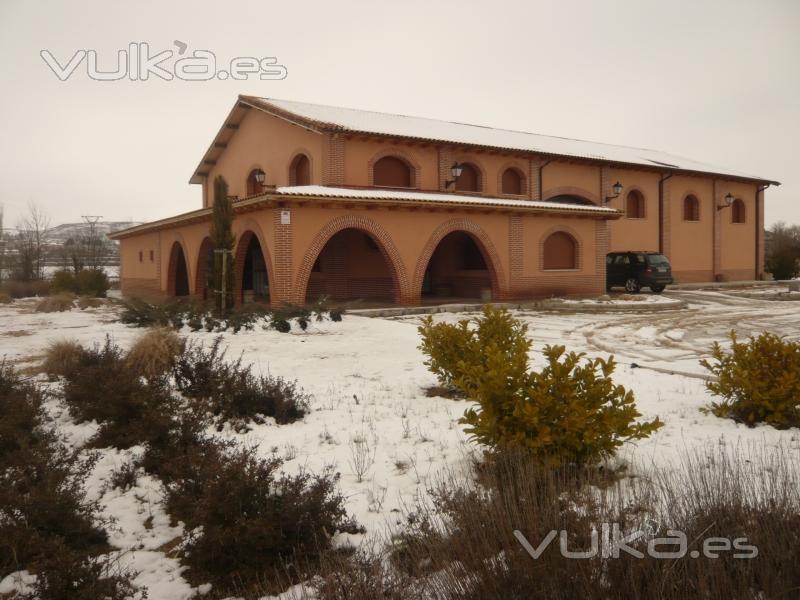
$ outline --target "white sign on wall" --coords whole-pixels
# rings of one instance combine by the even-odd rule
[[[281,225],[287,225],[291,224],[291,212],[288,210],[282,210],[281,213],[280,217],[280,221]]]

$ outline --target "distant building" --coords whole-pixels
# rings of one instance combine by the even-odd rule
[[[121,286],[128,295],[207,297],[211,251],[209,232],[214,178],[223,175],[236,199],[236,301],[269,300],[274,304],[307,302],[324,294],[338,300],[361,299],[409,304],[453,298],[512,299],[571,293],[603,293],[607,252],[617,250],[661,251],[670,258],[677,281],[748,280],[763,277],[764,188],[777,182],[654,151],[418,118],[295,102],[240,96],[189,181],[203,187],[202,209],[110,234],[121,243]]]

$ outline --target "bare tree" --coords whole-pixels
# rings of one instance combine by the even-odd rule
[[[28,212],[17,227],[17,235],[15,241],[17,253],[16,278],[24,280],[38,280],[44,277],[45,248],[50,227],[50,220],[36,204],[30,202]]]

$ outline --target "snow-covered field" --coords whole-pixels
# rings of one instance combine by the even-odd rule
[[[286,459],[285,469],[318,471],[332,463],[342,475],[340,485],[347,499],[347,507],[371,534],[379,534],[398,519],[399,510],[415,501],[432,477],[444,467],[459,468],[474,449],[457,422],[468,403],[426,395],[426,389],[437,384],[434,376],[427,371],[418,347],[417,317],[373,318],[345,315],[342,323],[312,323],[306,333],[295,329],[289,334],[261,330],[224,335],[229,357],[241,355],[258,370],[296,380],[313,396],[311,412],[298,424],[254,426],[248,434],[222,433],[258,445],[264,454],[276,453]],[[765,449],[781,444],[800,459],[800,430],[778,431],[768,426],[749,428],[699,412],[711,399],[704,387],[704,370],[698,363],[713,341],[722,341],[733,327],[743,336],[765,330],[800,339],[800,303],[765,301],[721,292],[671,292],[669,296],[688,301],[688,309],[632,314],[595,314],[520,310],[516,315],[528,322],[534,345],[533,364],[542,365],[541,347],[557,343],[593,356],[615,354],[619,365],[614,379],[635,392],[639,409],[647,419],[658,415],[666,425],[649,439],[625,446],[618,460],[670,468],[685,450],[714,445],[757,445]],[[107,451],[87,481],[89,493],[101,498],[105,512],[118,520],[111,538],[125,562],[140,572],[138,582],[148,586],[151,599],[190,597],[195,591],[181,576],[180,563],[157,549],[182,533],[180,526],[174,527],[161,506],[158,481],[143,476],[136,487],[126,492],[104,490],[107,477],[131,452]],[[35,361],[49,341],[68,338],[87,344],[101,342],[107,333],[121,346],[128,346],[142,331],[116,323],[114,307],[48,314],[32,313],[32,300],[0,306],[0,353],[23,367]],[[64,408],[53,400],[49,406],[63,432],[76,444],[93,434],[92,426],[73,424]],[[375,460],[361,483],[353,473],[352,439],[364,437]],[[216,334],[184,332],[185,336],[210,342]],[[454,321],[466,316],[441,312],[435,319]],[[0,583],[0,594],[12,583]]]

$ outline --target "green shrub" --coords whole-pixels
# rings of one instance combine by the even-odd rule
[[[528,326],[515,318],[507,311],[496,309],[488,304],[483,310],[483,315],[472,320],[466,319],[461,320],[455,325],[444,323],[434,323],[432,316],[424,317],[418,330],[422,338],[420,349],[429,358],[425,363],[437,377],[442,385],[448,387],[454,386],[456,380],[462,377],[465,369],[477,366],[487,367],[488,356],[484,351],[490,347],[500,351],[508,362],[516,361],[512,368],[518,372],[522,372],[527,364],[527,357],[531,344],[527,336]]]
[[[110,286],[106,273],[101,269],[83,269],[76,274],[71,271],[63,270],[55,273],[51,282],[51,292],[55,293],[64,292],[68,292],[79,295],[83,295],[100,298],[105,296]]]
[[[800,426],[800,342],[793,342],[774,334],[765,332],[757,337],[750,337],[747,342],[739,342],[733,330],[729,335],[732,343],[730,352],[725,351],[716,341],[711,348],[712,362],[702,359],[701,364],[717,378],[706,383],[706,389],[723,400],[711,403],[710,410],[717,416],[730,418],[750,426],[763,422],[781,428]]]
[[[250,366],[242,366],[240,357],[237,361],[225,361],[225,352],[219,349],[222,339],[218,336],[208,349],[201,345],[190,345],[175,364],[174,377],[176,388],[194,403],[200,412],[212,415],[220,427],[227,422],[240,431],[246,430],[249,422],[264,423],[264,417],[272,417],[280,424],[290,423],[303,417],[307,410],[308,396],[293,382],[269,375],[254,375]]]
[[[627,440],[646,438],[663,424],[657,418],[651,422],[635,423],[638,416],[633,393],[614,383],[611,377],[615,367],[614,359],[587,359],[582,363],[584,354],[566,353],[564,346],[546,346],[544,352],[548,365],[540,372],[529,370],[528,353],[531,343],[526,337],[527,327],[504,310],[497,310],[487,306],[482,316],[456,325],[433,324],[430,318],[425,320],[420,328],[422,339],[421,349],[429,356],[428,366],[444,384],[453,386],[479,406],[467,410],[461,420],[473,439],[495,451],[522,448],[532,453],[545,463],[592,463],[610,455]]]

